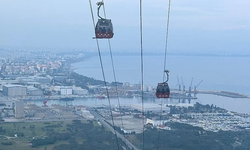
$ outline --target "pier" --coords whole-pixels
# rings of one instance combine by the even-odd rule
[[[205,90],[198,90],[196,91],[192,91],[193,93],[198,94],[212,94],[225,97],[236,98],[250,98],[250,96],[238,93],[225,91],[219,91]]]

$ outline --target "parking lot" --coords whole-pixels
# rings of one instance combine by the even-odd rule
[[[122,128],[126,131],[129,132],[142,133],[143,127],[143,119],[139,119],[135,118],[131,115],[125,115],[127,116],[117,117],[113,117],[115,126]],[[111,119],[106,120],[109,121],[112,125],[112,123]],[[144,124],[146,121],[147,120],[144,120]]]

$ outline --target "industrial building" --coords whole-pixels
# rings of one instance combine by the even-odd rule
[[[50,84],[51,80],[49,77],[43,77],[35,76],[35,81],[39,82],[41,84]]]
[[[43,94],[43,92],[37,88],[36,88],[32,86],[28,86],[27,89],[27,95],[32,96],[42,96]]]
[[[21,83],[27,85],[42,84],[50,84],[51,80],[49,77],[32,76],[28,76],[30,77],[18,77],[17,80]]]
[[[26,96],[27,94],[27,87],[20,85],[15,85],[11,84],[9,85],[4,85],[3,88],[3,95],[8,96],[13,96],[11,97],[18,96]]]
[[[17,77],[17,79],[19,82],[19,83],[27,85],[31,85],[29,84],[36,81],[31,77]]]
[[[7,79],[7,80],[2,79],[1,81],[0,79],[0,91],[3,91],[3,86],[6,85],[11,84],[9,85],[13,84],[17,84],[20,82],[17,80],[11,80]]]
[[[155,127],[158,126],[164,127],[164,129],[168,130],[172,130],[171,129],[170,127],[166,127],[163,125],[167,122],[169,122],[169,120],[156,120],[148,119],[147,117],[146,124],[150,124]]]
[[[162,106],[158,104],[145,103],[144,106],[144,112],[160,112],[162,111],[164,113],[168,113],[170,112],[170,108],[165,106]],[[139,111],[142,111],[142,105],[140,104],[133,104],[132,106],[131,104],[131,108]]]
[[[80,87],[73,87],[73,94],[76,95],[87,95],[88,94],[88,90],[84,89],[83,89]]]
[[[60,88],[60,95],[72,95],[73,93],[73,92],[72,88]]]
[[[74,95],[72,94],[77,95],[86,95],[88,94],[88,90],[84,89],[80,88],[82,87],[70,86],[56,86],[52,87],[52,90],[56,92],[61,95],[66,95],[64,96],[69,95]]]
[[[53,89],[52,90],[56,92],[61,95],[72,95],[73,94],[73,90],[71,86],[55,86],[51,88]]]

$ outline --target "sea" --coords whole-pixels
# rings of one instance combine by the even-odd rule
[[[197,90],[204,90],[225,91],[234,92],[247,95],[250,95],[250,58],[245,56],[206,55],[184,55],[178,54],[167,55],[166,62],[164,68],[164,54],[153,54],[155,53],[145,54],[142,58],[139,54],[129,53],[121,53],[112,55],[113,63],[112,63],[110,55],[107,54],[101,55],[101,58],[97,55],[76,63],[72,63],[75,72],[85,76],[100,80],[105,80],[108,82],[115,82],[113,68],[114,66],[116,81],[125,83],[136,84],[142,84],[146,87],[150,87],[155,88],[159,82],[165,81],[164,73],[164,69],[169,70],[169,82],[170,89],[178,89],[178,84],[185,85],[186,88],[197,86]],[[250,98],[231,98],[208,94],[198,94],[197,99],[191,100],[191,103],[212,104],[225,109],[241,113],[250,113]],[[77,105],[96,106],[107,105],[109,104],[107,99],[102,100],[93,98],[86,98],[84,99],[76,99],[71,102],[59,102],[64,105],[69,104]],[[119,98],[120,104],[128,106],[137,103],[141,103],[141,98]],[[168,99],[163,101],[163,102],[167,104],[190,103],[186,100],[180,100],[182,101]],[[162,103],[162,100],[152,99],[147,99],[144,103]],[[111,105],[117,105],[117,99],[111,98]],[[48,104],[59,103],[51,100]],[[102,63],[104,74],[102,72],[101,63]]]

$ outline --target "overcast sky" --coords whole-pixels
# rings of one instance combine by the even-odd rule
[[[0,46],[17,47],[60,48],[92,50],[96,50],[96,42],[92,39],[94,32],[90,9],[89,0],[0,0]],[[250,0],[171,0],[171,6],[169,36],[169,52],[243,52],[248,52],[250,45]],[[111,42],[113,51],[140,51],[139,22],[139,0],[104,0],[107,18],[112,19],[115,34]],[[143,46],[145,51],[149,51],[164,52],[165,47],[166,25],[167,18],[168,0],[143,0]],[[106,40],[101,40],[101,49],[106,50],[109,48]],[[96,9],[97,11],[96,1],[92,0],[92,4],[95,15],[95,21],[97,20]]]

